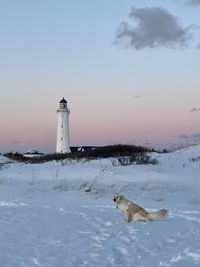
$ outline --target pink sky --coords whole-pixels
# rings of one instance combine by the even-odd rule
[[[199,131],[199,116],[198,112],[191,113],[187,105],[184,109],[184,103],[176,106],[165,103],[162,105],[154,100],[152,101],[144,97],[140,99],[132,97],[126,99],[126,103],[122,103],[117,97],[111,106],[109,100],[111,99],[107,92],[107,98],[102,101],[83,102],[79,99],[73,98],[73,102],[67,103],[71,110],[70,117],[70,141],[71,145],[101,145],[121,143],[136,144],[163,144],[163,146],[171,144],[180,143],[187,140],[182,140],[178,137],[183,134],[190,135]],[[52,102],[52,97],[49,97],[49,101],[39,105],[33,101],[27,103],[20,102],[20,106],[15,106],[15,109],[7,109],[7,113],[6,120],[1,119],[2,129],[0,134],[1,146],[3,152],[13,150],[22,152],[33,148],[37,148],[46,152],[55,152],[56,138],[57,117],[56,110],[60,101]],[[125,99],[123,95],[121,99]]]

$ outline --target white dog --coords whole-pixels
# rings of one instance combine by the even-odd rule
[[[144,209],[138,205],[130,201],[122,195],[120,194],[114,194],[113,196],[113,200],[116,204],[116,208],[118,208],[123,212],[125,216],[125,220],[128,222],[131,222],[132,220],[141,221],[145,221],[145,222],[149,221],[153,221],[161,218],[167,215],[168,211],[165,209],[161,209],[155,212],[148,212]]]

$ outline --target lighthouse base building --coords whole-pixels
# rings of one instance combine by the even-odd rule
[[[69,138],[69,117],[70,111],[67,106],[67,101],[63,98],[59,104],[59,108],[57,111],[58,118],[57,131],[57,138],[56,153],[69,153],[71,152],[69,144],[70,143]]]

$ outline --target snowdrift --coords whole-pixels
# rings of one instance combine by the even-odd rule
[[[158,160],[159,164],[155,165],[138,165],[120,166],[118,160],[113,158],[92,161],[84,160],[75,161],[71,160],[56,161],[40,164],[30,164],[18,163],[6,164],[7,160],[0,156],[0,162],[5,163],[0,170],[0,250],[1,266],[9,267],[24,266],[64,267],[73,266],[116,266],[155,267],[160,266],[185,267],[200,266],[200,146],[194,146],[188,148],[165,154],[152,153],[152,157]],[[132,222],[128,224],[124,221],[123,216],[115,207],[112,202],[112,193],[120,192],[146,209],[152,211],[162,208],[167,208],[170,214],[164,219],[151,223]]]

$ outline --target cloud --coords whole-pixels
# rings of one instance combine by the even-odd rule
[[[124,45],[125,47],[132,48],[139,50],[145,48],[152,48],[161,47],[174,48],[187,46],[188,41],[190,36],[190,26],[184,28],[179,24],[178,19],[174,16],[167,10],[163,8],[159,7],[152,7],[138,8],[132,7],[130,17],[133,21],[133,25],[126,22],[122,22],[117,30],[116,35],[115,44]]]
[[[200,6],[200,0],[188,0],[187,3],[187,5],[196,6]]]
[[[199,143],[200,141],[200,133],[194,133],[190,135],[186,135],[184,134],[179,136],[179,138],[183,139],[188,142],[193,143]]]
[[[191,113],[196,112],[200,112],[200,108],[192,108],[190,111]]]
[[[186,140],[190,137],[187,135],[183,135],[185,134],[181,135],[180,134],[179,138],[183,139],[187,139]]]
[[[134,98],[137,99],[143,98],[143,96],[137,95],[135,95]]]

